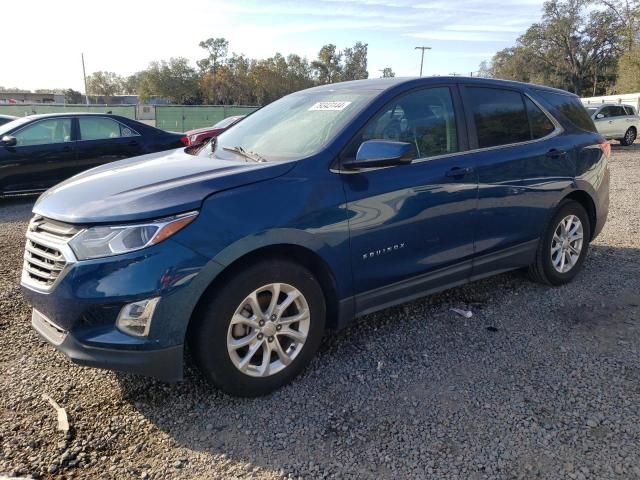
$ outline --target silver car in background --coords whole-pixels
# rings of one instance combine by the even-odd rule
[[[628,105],[616,104],[603,104],[596,106],[586,106],[586,107],[594,122],[599,133],[608,139],[618,140],[622,146],[629,146],[635,141],[640,125],[640,119],[634,107]]]

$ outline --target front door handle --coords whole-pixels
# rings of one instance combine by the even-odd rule
[[[138,141],[137,141],[133,140],[135,141],[130,141],[128,145],[131,146],[137,146],[139,145]]]
[[[546,156],[550,158],[557,159],[563,158],[567,156],[567,152],[562,150],[552,149],[546,153]]]
[[[472,173],[475,169],[472,167],[453,167],[445,173],[446,178],[447,177],[458,178],[462,178],[467,175]]]

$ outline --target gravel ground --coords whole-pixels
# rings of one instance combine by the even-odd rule
[[[169,385],[143,378],[75,366],[37,337],[30,327],[30,312],[18,289],[24,233],[34,198],[5,200],[0,207],[0,404],[0,472],[10,476],[70,478],[402,478],[465,479],[503,478],[640,479],[640,208],[640,148],[614,148],[612,163],[612,208],[606,228],[592,246],[584,270],[572,284],[554,289],[530,283],[521,272],[506,274],[363,318],[345,331],[328,335],[310,369],[291,385],[265,398],[236,400],[209,387],[191,367],[183,384]],[[72,428],[67,435],[56,430],[55,410],[41,397],[45,392],[67,410]],[[449,311],[453,306],[474,311],[468,320]]]

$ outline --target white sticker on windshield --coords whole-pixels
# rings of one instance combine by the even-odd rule
[[[345,109],[352,102],[348,101],[330,101],[326,102],[319,102],[310,107],[308,111],[340,111]]]

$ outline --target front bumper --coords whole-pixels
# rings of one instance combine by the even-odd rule
[[[117,256],[72,263],[67,266],[65,272],[50,290],[40,290],[22,281],[22,294],[33,307],[32,325],[41,336],[76,363],[87,366],[110,369],[156,377],[166,381],[176,381],[182,378],[184,341],[192,312],[218,265],[183,245],[169,239],[147,249]],[[155,297],[161,297],[153,315],[148,336],[140,337],[125,334],[114,326],[117,316],[123,306],[129,303]]]
[[[105,346],[97,346],[85,343],[56,325],[35,309],[32,313],[32,326],[41,336],[75,363],[84,366],[108,369],[154,377],[169,382],[181,381],[183,374],[183,345],[151,350],[127,350]]]

